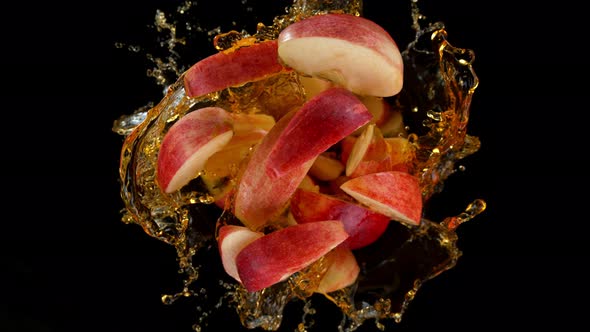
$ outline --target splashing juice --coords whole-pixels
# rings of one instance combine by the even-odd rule
[[[212,106],[221,107],[234,113],[265,114],[278,118],[287,110],[296,109],[306,101],[306,92],[296,72],[282,72],[264,79],[210,93],[196,98],[187,96],[183,82],[184,73],[176,62],[155,59],[156,68],[148,72],[163,86],[167,81],[166,74],[177,73],[176,82],[166,86],[165,97],[156,105],[149,105],[115,121],[113,130],[124,137],[120,161],[121,194],[125,207],[122,221],[141,226],[146,234],[173,246],[176,250],[181,271],[184,276],[184,288],[176,294],[162,296],[163,303],[171,303],[180,297],[195,296],[213,290],[198,289],[200,270],[222,274],[218,253],[210,248],[216,247],[216,232],[221,225],[241,224],[230,210],[221,208],[214,204],[215,191],[203,183],[201,174],[180,190],[169,194],[163,193],[156,183],[157,156],[164,134],[180,118],[195,109]],[[411,1],[415,39],[402,50],[404,65],[404,86],[401,92],[386,101],[403,116],[404,129],[398,134],[408,139],[416,153],[408,170],[418,178],[424,203],[443,190],[444,181],[456,171],[456,162],[476,152],[480,146],[479,139],[467,133],[471,100],[479,81],[471,66],[475,56],[472,51],[451,46],[443,23],[437,22],[421,27],[417,1]],[[352,332],[369,320],[374,320],[380,328],[379,320],[390,319],[400,323],[404,312],[423,283],[454,267],[462,252],[457,247],[456,227],[485,210],[485,202],[477,198],[464,212],[438,222],[422,219],[419,226],[412,227],[396,222],[390,222],[384,234],[374,243],[353,251],[361,270],[354,285],[323,295],[342,311],[343,318],[338,329]],[[304,316],[315,312],[311,305],[312,296],[327,268],[326,260],[322,258],[279,283],[257,292],[249,292],[238,283],[220,276],[218,303],[210,310],[223,310],[227,307],[235,311],[244,327],[277,330],[281,327],[285,307],[290,301],[299,300],[305,301]],[[333,12],[362,16],[362,2],[358,0],[295,0],[284,15],[275,17],[271,25],[258,24],[256,33],[251,35],[244,31],[212,32],[215,48],[220,52],[266,40],[274,40],[285,27],[307,17]],[[175,36],[175,26],[167,22],[163,14],[159,11],[155,21],[158,28],[169,32],[168,47],[172,54],[176,44],[184,42]],[[234,184],[240,164],[236,163],[224,179],[224,185]],[[200,330],[205,323],[208,312],[203,311],[194,328]],[[186,2],[178,11],[187,11],[193,2]],[[298,326],[300,331],[305,331],[305,321]],[[203,266],[203,261],[216,266]]]

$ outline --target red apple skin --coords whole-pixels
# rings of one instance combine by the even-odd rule
[[[398,171],[383,172],[370,174],[354,178],[341,185],[341,189],[361,203],[368,207],[372,210],[385,215],[392,219],[411,225],[420,225],[423,204],[420,186],[417,178],[409,173]]]
[[[371,120],[372,116],[363,103],[349,91],[342,88],[334,87],[320,93],[308,101],[297,111],[287,127],[283,131],[270,152],[266,166],[266,172],[273,179],[280,177],[302,164],[314,158]]]
[[[401,54],[397,45],[389,33],[376,23],[363,17],[346,14],[326,14],[311,16],[288,26],[279,33],[278,40],[278,54],[285,65],[305,74],[329,79],[344,86],[356,94],[377,96],[381,97],[392,96],[401,91],[403,80],[403,62]]]
[[[339,245],[326,255],[326,259],[330,264],[326,272],[320,282],[316,291],[318,293],[326,294],[352,285],[356,280],[360,272],[360,268],[357,262],[356,258],[351,250],[342,245]]]
[[[336,220],[328,220],[312,223],[294,225],[268,234],[252,242],[241,250],[236,258],[236,264],[240,280],[248,292],[256,292],[286,279],[291,275],[308,266],[329,252],[349,237],[341,222]]]
[[[171,193],[179,189],[187,183],[203,169],[207,160],[211,155],[225,146],[231,139],[233,135],[232,126],[232,120],[228,112],[221,108],[215,107],[206,107],[187,114],[174,123],[165,135],[160,146],[157,163],[157,182],[165,193]]]
[[[239,282],[241,282],[237,271],[236,258],[239,252],[246,246],[255,240],[265,235],[259,232],[254,232],[246,227],[234,225],[224,225],[219,228],[217,242],[218,240],[218,249],[222,260],[222,264],[226,273]]]
[[[277,40],[272,40],[241,47],[233,51],[216,53],[199,61],[188,69],[183,77],[184,85],[187,95],[191,97],[198,97],[213,92],[219,91],[232,86],[237,86],[252,81],[259,80],[280,72],[286,69],[279,63],[277,49]]]
[[[341,245],[352,250],[364,247],[374,242],[384,233],[391,218],[363,207],[358,204],[346,201],[320,193],[298,189],[293,196],[290,204],[291,212],[298,223],[302,224],[316,222],[324,220],[341,220],[349,238]]]
[[[270,179],[265,172],[269,154],[296,111],[292,111],[282,117],[255,148],[245,166],[240,172],[234,200],[233,213],[244,225],[254,230],[259,230],[265,226],[274,218],[284,211],[291,196],[303,180],[313,163],[314,159],[301,164],[290,172],[277,179]]]

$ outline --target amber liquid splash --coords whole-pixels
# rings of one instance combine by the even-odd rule
[[[199,287],[199,272],[205,263],[217,262],[217,270],[221,273],[219,258],[211,247],[216,247],[215,232],[219,225],[236,222],[230,211],[222,211],[212,204],[212,197],[197,178],[180,191],[169,195],[162,193],[155,180],[158,149],[165,132],[176,120],[192,110],[206,106],[219,106],[234,112],[263,112],[273,115],[281,109],[300,107],[305,100],[305,93],[295,73],[283,73],[267,79],[227,89],[197,98],[187,98],[182,83],[182,71],[172,56],[172,61],[153,61],[157,66],[148,72],[161,85],[166,85],[165,71],[178,73],[177,82],[167,86],[164,98],[155,106],[146,106],[116,120],[112,129],[125,137],[120,160],[121,195],[125,206],[122,221],[140,225],[147,234],[176,248],[181,271],[184,276],[184,288],[176,294],[164,295],[162,301],[168,304],[181,297],[199,296],[212,290]],[[475,55],[468,49],[456,48],[449,43],[444,24],[438,22],[421,25],[422,16],[419,12],[416,0],[412,0],[412,14],[415,39],[402,52],[405,65],[404,89],[389,102],[402,111],[408,137],[416,148],[416,157],[412,170],[421,180],[424,203],[443,190],[445,180],[456,171],[458,161],[476,152],[480,145],[478,138],[467,134],[471,100],[479,81],[471,66]],[[406,309],[423,283],[454,267],[461,254],[457,246],[456,227],[485,210],[486,203],[477,198],[461,214],[436,222],[424,219],[419,227],[409,227],[393,221],[384,235],[373,245],[354,251],[362,271],[355,285],[326,295],[327,299],[342,310],[343,318],[338,328],[342,331],[354,331],[368,320],[373,320],[378,328],[383,328],[382,321],[388,319],[400,322]],[[312,308],[312,293],[326,269],[321,259],[309,267],[293,275],[287,280],[256,293],[249,293],[237,283],[221,281],[218,288],[223,289],[216,306],[209,310],[230,310],[236,313],[244,327],[278,331],[281,325],[286,305],[293,300],[305,301],[303,320],[298,327],[298,331],[307,331],[306,316],[311,314],[322,315]],[[262,40],[275,39],[284,27],[304,17],[329,12],[342,12],[362,16],[362,2],[358,0],[295,0],[283,16],[277,16],[270,25],[260,23],[255,34],[233,31],[215,31],[214,46],[222,50]],[[160,12],[156,17],[156,26],[170,32],[170,49],[183,40],[175,40],[174,29]],[[206,324],[207,311],[202,311],[193,328],[200,331]],[[190,8],[191,2],[186,2],[181,11]]]

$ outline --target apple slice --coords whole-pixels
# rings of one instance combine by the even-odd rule
[[[250,228],[257,230],[284,211],[288,205],[288,201],[308,172],[318,155],[359,127],[368,122],[371,116],[364,105],[350,92],[341,88],[331,88],[307,102],[298,110],[294,110],[282,117],[268,133],[254,151],[240,177],[236,194],[234,208],[234,215]]]
[[[310,223],[326,220],[341,220],[349,237],[342,245],[351,249],[357,249],[369,245],[378,239],[385,231],[388,225],[390,218],[384,215],[365,208],[358,204],[346,201],[324,194],[298,189],[294,194],[290,203],[290,211],[297,222],[301,224]]]
[[[324,79],[313,77],[308,76],[300,75],[299,80],[303,87],[304,88],[306,100],[310,100],[317,95],[322,92],[333,86],[333,84],[329,81]]]
[[[236,263],[236,257],[243,248],[257,239],[261,238],[265,234],[252,231],[246,227],[233,225],[224,225],[219,228],[218,239],[218,248],[224,269],[226,273],[241,283],[238,273]]]
[[[275,39],[221,52],[212,55],[201,60],[189,68],[184,75],[184,85],[187,95],[191,97],[197,97],[233,86],[238,86],[249,82],[263,79],[280,72],[286,69],[279,62],[277,50],[278,43]]]
[[[423,205],[421,191],[418,179],[409,173],[398,171],[383,172],[370,174],[354,178],[341,185],[341,189],[361,203],[367,206],[372,210],[387,216],[392,219],[411,225],[419,225],[421,218]]]
[[[275,120],[272,116],[265,114],[257,113],[253,114],[247,113],[231,113],[234,123],[234,131],[236,135],[245,134],[249,133],[253,131],[260,130],[269,131],[275,124]]]
[[[387,31],[377,24],[363,17],[346,14],[326,14],[312,16],[291,24],[281,31],[278,37],[278,53],[281,60],[285,65],[301,73],[330,80],[336,84],[344,87],[357,94],[383,97],[396,95],[401,90],[403,81],[403,60],[397,45]]]
[[[333,180],[337,178],[344,172],[345,166],[337,159],[332,158],[321,153],[316,159],[309,171],[309,174],[318,180],[323,181],[329,181]]]
[[[157,164],[157,182],[165,193],[171,193],[180,189],[198,175],[211,155],[223,148],[231,139],[233,135],[232,125],[232,119],[228,112],[218,107],[205,107],[188,113],[173,124],[163,138],[158,155]]]
[[[356,142],[347,162],[346,175],[352,178],[368,174],[392,170],[392,158],[391,146],[387,144],[378,127],[372,123]]]
[[[341,221],[329,220],[313,223],[293,225],[268,234],[252,242],[241,250],[236,257],[237,271],[244,287],[250,292],[256,292],[286,279],[291,275],[312,264],[348,238]]]
[[[326,259],[330,265],[320,282],[316,291],[318,293],[326,294],[352,285],[356,280],[360,272],[360,268],[352,251],[340,244],[326,255]]]
[[[358,166],[362,160],[366,153],[371,143],[373,136],[375,125],[370,123],[354,143],[346,161],[346,175],[350,176]]]
[[[350,92],[342,88],[335,87],[324,91],[305,103],[296,113],[275,143],[267,158],[266,169],[267,174],[273,179],[281,176],[302,164],[316,157],[363,125],[369,122],[372,116],[362,102]]]

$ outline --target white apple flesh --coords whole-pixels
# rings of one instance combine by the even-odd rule
[[[293,225],[268,234],[250,243],[239,252],[236,258],[237,270],[241,281],[248,292],[256,292],[286,279],[294,273],[303,269],[319,259],[348,238],[347,234],[341,222],[336,220],[328,220],[314,223]]]
[[[173,124],[163,138],[158,155],[157,164],[157,182],[165,193],[171,193],[180,189],[198,175],[212,155],[223,148],[233,137],[232,119],[228,112],[218,107],[206,107],[187,114]]]
[[[320,282],[316,291],[318,293],[326,294],[350,286],[356,281],[360,271],[356,258],[351,250],[341,245],[339,245],[326,255],[326,259],[330,265]]]
[[[359,95],[369,95],[383,97],[396,95],[401,90],[403,83],[403,60],[398,47],[389,33],[376,23],[363,17],[346,14],[326,14],[312,16],[291,24],[281,31],[278,37],[278,53],[281,60],[285,65],[299,72],[316,77],[327,79],[338,85],[342,86]]]

